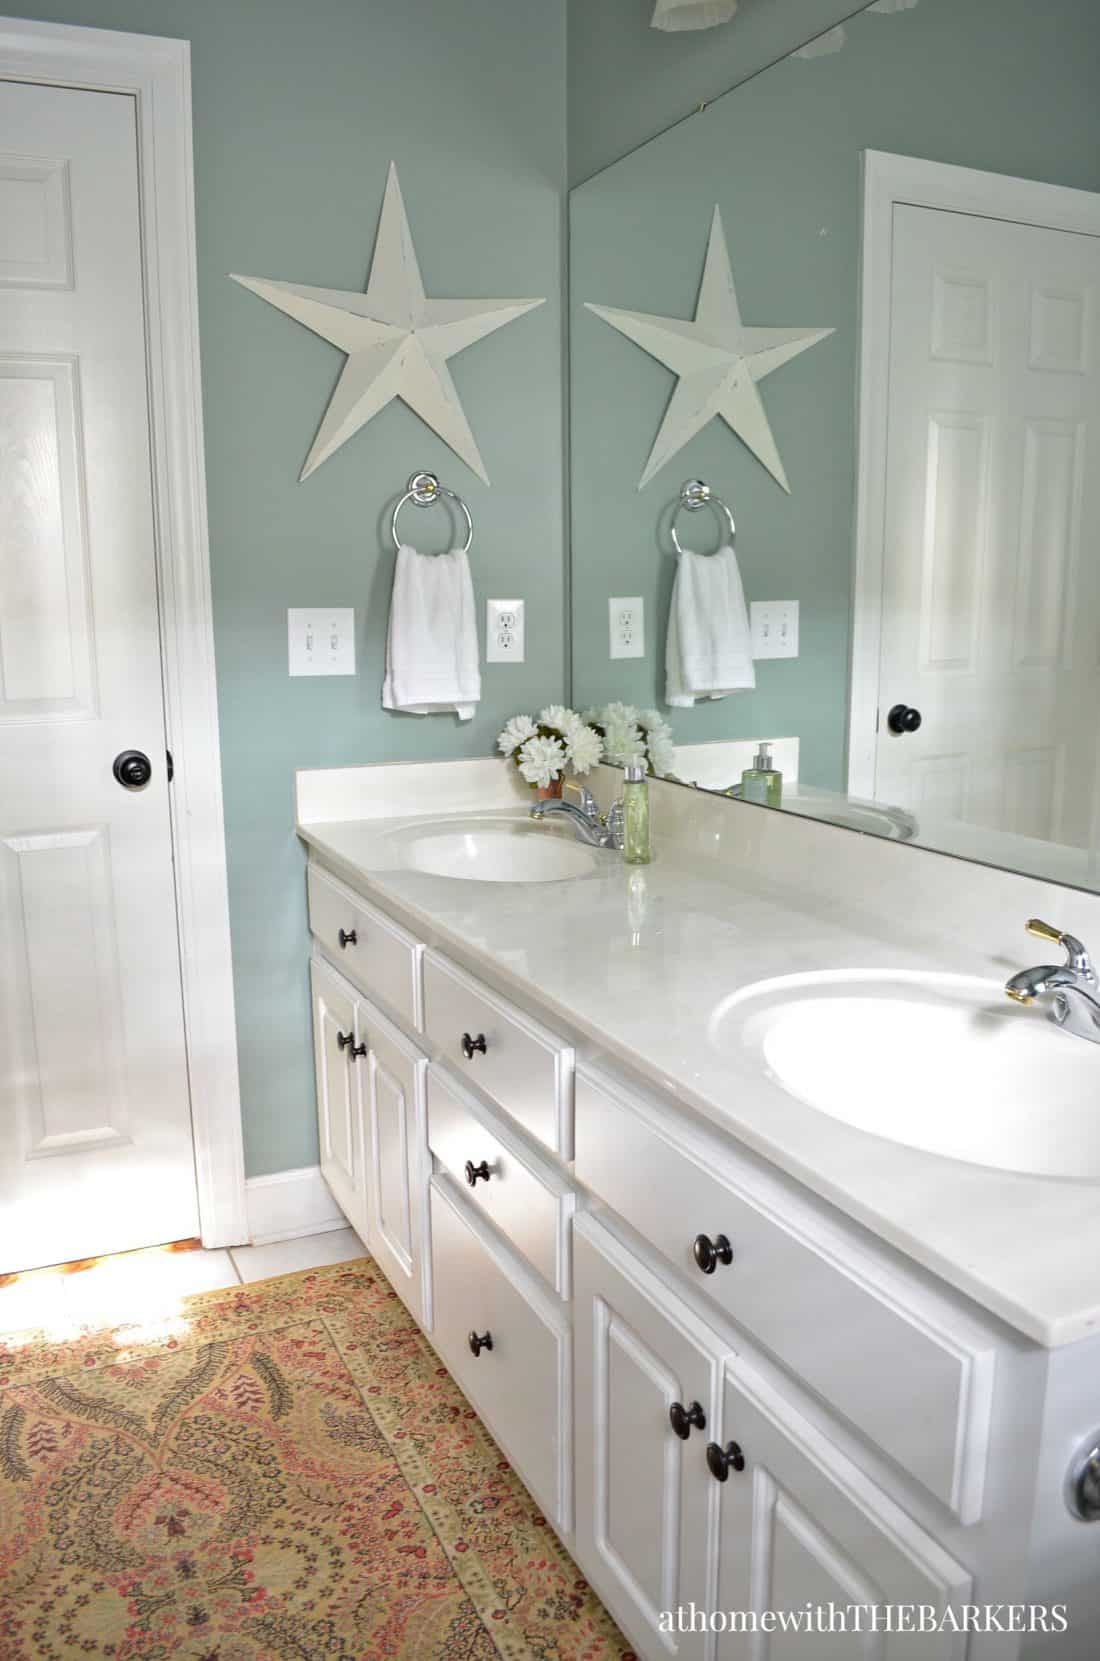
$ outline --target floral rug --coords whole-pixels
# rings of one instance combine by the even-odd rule
[[[620,1661],[631,1652],[532,1500],[375,1265],[364,1260],[190,1298],[157,1323],[52,1340],[46,1333],[0,1339],[0,1658],[4,1661],[67,1661],[84,1655],[126,1661],[382,1661]]]

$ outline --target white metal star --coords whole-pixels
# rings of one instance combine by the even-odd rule
[[[715,206],[702,279],[694,319],[684,320],[627,311],[586,303],[588,308],[675,372],[679,378],[638,486],[639,490],[714,417],[719,415],[766,467],[785,491],[791,491],[756,383],[831,333],[832,328],[814,329],[747,327],[742,323],[720,213]]]
[[[303,480],[394,398],[402,399],[487,485],[489,480],[446,363],[450,357],[542,303],[544,299],[428,299],[425,294],[395,166],[391,162],[366,294],[298,285],[231,274],[235,280],[348,354],[300,476]]]

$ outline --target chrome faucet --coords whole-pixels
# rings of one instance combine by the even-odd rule
[[[577,837],[588,845],[606,848],[622,849],[623,843],[623,815],[621,801],[614,804],[604,820],[591,793],[585,786],[574,786],[579,795],[579,805],[558,797],[545,799],[535,804],[530,811],[530,818],[541,820],[550,815],[564,814],[573,824]]]
[[[1100,983],[1089,953],[1079,939],[1037,919],[1031,919],[1027,925],[1028,933],[1063,947],[1067,959],[1063,966],[1042,965],[1019,972],[1007,981],[1005,991],[1009,997],[1027,1006],[1048,994],[1052,997],[1051,1018],[1068,1032],[1100,1044]]]

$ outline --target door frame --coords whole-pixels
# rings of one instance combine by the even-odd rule
[[[0,20],[0,78],[131,95],[136,109],[154,516],[166,730],[175,765],[169,796],[183,1007],[198,1202],[203,1245],[211,1248],[248,1240],[218,724],[200,382],[189,41],[10,18]]]
[[[862,234],[860,280],[860,353],[858,379],[858,433],[847,789],[852,795],[873,799],[879,698],[884,563],[893,226],[894,205],[905,204],[1100,236],[1100,193],[868,149],[862,153]]]

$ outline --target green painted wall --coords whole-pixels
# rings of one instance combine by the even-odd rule
[[[668,510],[685,478],[703,477],[731,503],[738,523],[737,550],[749,599],[798,599],[801,604],[801,654],[797,660],[759,663],[756,691],[674,714],[673,729],[683,741],[774,734],[801,736],[803,777],[822,786],[842,787],[847,699],[853,524],[860,150],[871,147],[1086,188],[1100,189],[1100,105],[1096,95],[1100,24],[1093,0],[923,0],[904,12],[865,12],[846,24],[842,51],[780,63],[572,192],[570,222],[574,701],[583,706],[617,696],[646,706],[663,701],[665,634],[674,567],[667,535]],[[636,488],[673,383],[671,373],[585,309],[584,300],[684,318],[693,314],[713,205],[721,206],[743,317],[751,325],[834,326],[838,332],[762,382],[762,394],[793,489],[788,498],[723,423],[712,422],[639,493]],[[647,659],[609,661],[607,598],[640,594],[646,599]],[[713,534],[704,514],[689,529]]]
[[[192,46],[200,316],[218,676],[246,1159],[251,1176],[316,1161],[302,850],[291,829],[293,768],[489,752],[504,717],[562,695],[565,657],[561,372],[565,112],[564,7],[497,0],[209,0],[21,0],[20,12],[37,18],[189,38]],[[333,287],[364,286],[390,158],[397,163],[427,291],[442,296],[548,296],[547,304],[473,347],[450,365],[494,487],[487,491],[405,407],[394,404],[303,484],[296,479],[343,358],[330,346],[226,279],[230,270]],[[483,666],[483,700],[473,722],[384,715],[379,698],[392,561],[387,506],[416,468],[431,467],[465,496],[475,517],[474,573],[480,611],[490,594],[529,600],[526,666]],[[313,604],[357,607],[359,672],[354,679],[288,679],[286,608]]]
[[[705,31],[661,31],[650,28],[654,0],[568,0],[569,182],[581,182],[689,114],[718,97],[859,8],[858,0],[741,0],[734,22]]]

